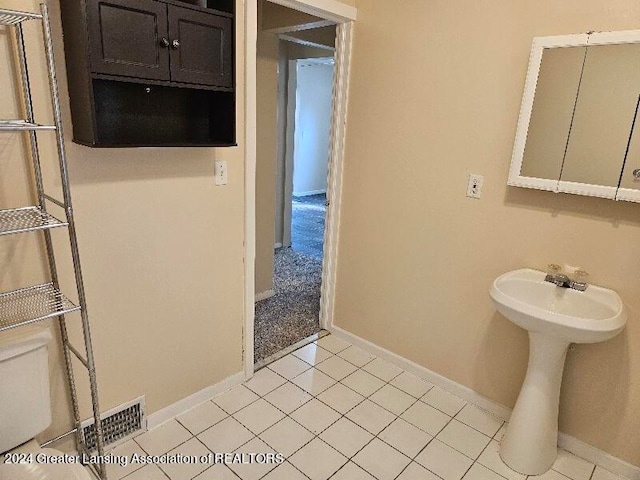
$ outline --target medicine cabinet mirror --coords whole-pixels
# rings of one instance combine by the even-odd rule
[[[629,201],[640,202],[640,122],[638,118],[640,101],[640,30],[620,32],[607,32],[534,38],[518,125],[508,184],[516,186]]]

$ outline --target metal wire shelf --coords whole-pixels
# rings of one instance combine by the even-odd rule
[[[43,2],[40,6],[41,14],[29,13],[0,9],[0,25],[10,25],[16,41],[16,50],[19,63],[25,115],[23,119],[0,119],[0,132],[27,132],[31,149],[31,157],[39,202],[38,206],[9,210],[0,210],[0,235],[36,230],[42,230],[47,254],[51,282],[0,294],[0,332],[51,318],[58,317],[75,429],[56,438],[61,438],[74,433],[78,452],[87,452],[86,443],[81,431],[80,404],[76,386],[72,358],[75,354],[87,369],[95,430],[94,443],[101,458],[104,454],[104,441],[98,395],[98,389],[86,301],[74,222],[61,115],[59,94],[56,77],[51,27],[47,4]],[[22,22],[34,19],[41,20],[48,76],[54,125],[41,125],[37,123],[34,113]],[[50,229],[59,226],[67,226],[79,306],[74,304],[60,292],[54,248]],[[54,131],[57,147],[63,202],[46,195],[36,131]],[[79,310],[86,357],[82,356],[70,343],[64,315]],[[65,223],[47,214],[44,205],[47,200],[65,209],[66,213]],[[108,474],[104,463],[91,464],[92,471],[102,480],[107,480]]]
[[[15,25],[20,23],[24,21],[35,19],[42,19],[42,15],[37,14],[0,9],[0,25]]]
[[[0,294],[0,331],[6,330],[80,310],[80,307],[73,303],[50,283],[20,289]]]
[[[54,130],[57,128],[53,125],[44,125],[33,123],[28,122],[23,120],[0,120],[0,131],[25,131],[48,130]]]
[[[31,206],[13,209],[0,210],[0,236],[5,235],[34,231],[51,228],[67,226],[68,223],[59,220],[43,210],[38,206]]]

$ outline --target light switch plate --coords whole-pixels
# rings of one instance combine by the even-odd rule
[[[481,198],[484,179],[483,175],[471,174],[470,173],[469,177],[467,189],[467,196],[471,198],[475,198],[477,199]]]
[[[215,161],[214,168],[215,185],[219,186],[227,184],[227,161]]]

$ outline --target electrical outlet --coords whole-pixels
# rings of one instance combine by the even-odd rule
[[[483,175],[470,174],[469,177],[466,195],[471,198],[477,198],[477,199],[481,198],[484,179]]]
[[[227,185],[227,161],[215,161],[214,170],[215,181],[215,185]]]

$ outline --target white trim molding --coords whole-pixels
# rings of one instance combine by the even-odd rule
[[[225,379],[218,383],[203,389],[147,416],[147,428],[150,430],[166,422],[207,401],[219,395],[240,384],[244,381],[244,373],[240,372]]]
[[[560,432],[558,442],[558,446],[577,456],[597,465],[611,472],[631,480],[640,480],[640,467],[633,465],[602,450],[592,446],[570,435]]]
[[[295,192],[291,195],[295,197],[300,197],[309,196],[327,193],[327,189],[321,189],[317,190],[301,192]]]
[[[333,334],[431,383],[442,388],[467,401],[485,410],[501,420],[508,421],[511,414],[511,409],[495,401],[488,398],[469,388],[371,342],[338,327],[332,326],[329,330]],[[609,471],[622,476],[630,480],[640,480],[640,467],[631,464],[565,433],[559,433],[558,446],[584,459]]]
[[[558,182],[558,192],[590,196],[611,199],[615,199],[616,197],[617,187],[612,186],[594,185],[560,180]]]
[[[508,420],[511,412],[509,408],[483,396],[471,389],[386,349],[336,326],[332,326],[329,330],[332,334],[349,342],[356,346],[377,356],[461,398],[487,411],[493,415],[503,420]]]
[[[327,57],[308,58],[304,59],[297,59],[298,65],[301,67],[317,65],[335,65],[335,60],[333,54],[331,56]],[[336,49],[333,46],[332,49]]]
[[[258,302],[272,297],[275,295],[275,291],[272,289],[266,291],[258,293],[255,296],[255,302]]]
[[[345,4],[335,0],[267,0],[273,3],[306,13],[312,15],[337,23],[343,23],[356,20],[357,12],[357,8]]]
[[[297,37],[285,34],[280,34],[279,37],[282,40],[301,45],[315,48],[320,49],[327,50],[327,53],[335,51],[335,47],[319,43],[301,39]]]
[[[342,180],[345,150],[345,143],[350,74],[351,56],[353,41],[353,21],[337,25],[333,102],[333,121],[331,130],[327,198],[326,225],[324,239],[323,264],[320,311],[320,327],[328,330],[332,323],[334,308],[340,220],[340,209],[342,198]]]
[[[326,20],[321,20],[316,22],[306,23],[298,25],[285,26],[276,28],[268,28],[261,31],[277,35],[298,32],[302,32],[308,30],[319,28],[323,28],[332,26],[336,23]]]
[[[245,11],[245,93],[245,128],[244,132],[245,142],[245,229],[244,252],[244,311],[243,334],[243,358],[245,379],[252,378],[254,371],[254,333],[256,232],[255,215],[257,138],[257,55],[258,11],[257,2],[250,1],[244,3]]]
[[[623,188],[622,187],[617,189],[616,200],[626,201],[640,203],[640,188],[637,189]]]

